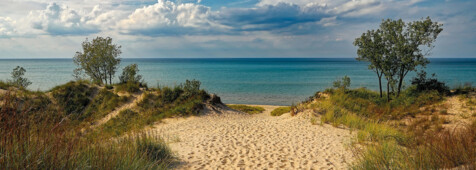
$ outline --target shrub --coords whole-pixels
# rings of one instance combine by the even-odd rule
[[[139,71],[137,64],[131,64],[127,66],[123,69],[122,75],[118,78],[120,79],[120,83],[123,84],[131,82],[136,83],[140,83],[142,78],[142,76],[137,74]]]
[[[232,109],[246,113],[251,114],[256,114],[261,113],[266,110],[262,107],[256,106],[238,105],[226,105]]]
[[[287,107],[279,107],[275,109],[271,112],[271,116],[280,116],[284,114],[285,113],[289,113],[291,111],[291,107],[289,106],[285,106]]]
[[[437,79],[435,74],[432,75],[432,78],[427,78],[426,76],[426,72],[422,71],[419,74],[418,72],[418,76],[413,79],[411,83],[412,83],[412,85],[416,86],[416,91],[418,92],[422,92],[435,90],[442,94],[448,94],[449,92],[449,87],[444,84],[446,83],[442,82],[441,82]]]
[[[342,76],[341,80],[337,80],[333,82],[333,87],[345,90],[350,87],[351,81],[350,77],[347,76],[347,75],[343,77]]]
[[[11,79],[11,84],[17,87],[21,88],[25,88],[32,84],[28,79],[23,77],[26,71],[23,67],[17,66],[11,73],[12,81]]]

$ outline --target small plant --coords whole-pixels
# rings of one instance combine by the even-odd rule
[[[334,88],[343,89],[344,91],[350,87],[351,81],[350,77],[347,76],[347,75],[343,77],[342,76],[341,80],[337,80],[333,82],[333,86]]]
[[[11,79],[11,84],[17,87],[21,88],[25,88],[32,84],[28,79],[23,77],[26,71],[23,67],[17,66],[16,69],[15,67],[11,73],[12,81]]]
[[[289,113],[291,111],[291,107],[289,106],[285,106],[287,107],[279,107],[275,109],[271,112],[271,116],[280,116],[286,113]]]

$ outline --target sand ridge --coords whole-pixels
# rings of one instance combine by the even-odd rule
[[[346,169],[352,160],[352,152],[344,146],[351,141],[353,135],[350,131],[329,126],[311,125],[308,119],[300,117],[292,117],[288,114],[277,117],[268,116],[271,110],[280,106],[265,106],[265,113],[251,115],[231,110],[222,110],[221,114],[208,114],[201,116],[167,119],[157,124],[150,130],[157,134],[165,136],[171,148],[181,161],[175,168],[182,169]]]

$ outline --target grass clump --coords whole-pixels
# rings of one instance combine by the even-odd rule
[[[135,82],[125,82],[127,83],[123,83],[115,85],[115,91],[118,92],[123,92],[134,93],[139,92],[141,87],[143,87],[141,83]]]
[[[72,114],[74,119],[78,119],[84,118],[80,115],[86,108],[91,101],[92,95],[98,89],[83,82],[74,82],[72,81],[68,83],[54,88],[51,91],[53,97],[56,101],[58,105],[62,108],[67,115]]]
[[[270,113],[272,117],[273,116],[280,116],[284,114],[285,113],[291,112],[291,108],[290,106],[287,106],[283,107],[279,107],[275,109]]]
[[[87,108],[81,116],[81,119],[89,118],[94,119],[98,119],[103,117],[114,110],[117,107],[127,102],[129,98],[125,96],[119,96],[116,94],[106,89],[101,89],[98,93],[92,100]]]
[[[1,81],[0,79],[0,89],[8,90],[10,87],[16,87],[14,85],[9,82]]]
[[[258,106],[252,106],[244,105],[238,104],[240,105],[226,105],[229,107],[234,110],[235,110],[250,114],[258,114],[263,112],[266,110],[262,107]]]

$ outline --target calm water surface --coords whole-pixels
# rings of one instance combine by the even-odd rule
[[[367,69],[367,63],[355,61],[353,58],[335,59],[318,58],[306,59],[275,59],[265,59],[124,59],[116,76],[120,74],[124,66],[133,63],[137,63],[143,77],[149,86],[165,85],[170,86],[177,85],[188,79],[196,79],[202,81],[202,87],[208,91],[219,95],[225,103],[289,105],[293,103],[297,103],[312,95],[317,91],[321,91],[332,86],[332,81],[345,75],[351,76],[352,87],[365,87],[376,90],[378,86],[375,73]],[[76,67],[70,59],[0,59],[0,80],[10,79],[10,73],[14,67],[18,65],[24,67],[27,71],[26,76],[34,83],[28,88],[34,90],[47,90],[57,85],[63,84],[73,79],[72,70]],[[453,87],[467,82],[476,83],[476,59],[461,59],[439,58],[432,59],[427,68],[427,72],[437,74],[438,78],[446,82]]]

